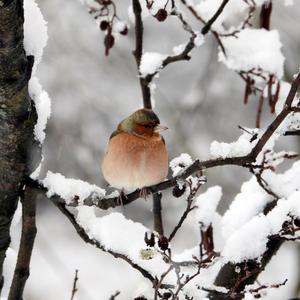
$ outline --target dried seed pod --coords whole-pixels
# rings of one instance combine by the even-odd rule
[[[164,9],[159,9],[155,15],[154,17],[160,22],[161,22],[165,21],[168,15],[167,11]]]
[[[300,218],[296,218],[295,220],[294,218],[294,222],[295,226],[300,227]]]
[[[105,37],[104,39],[105,51],[105,55],[108,55],[109,53],[109,49],[110,49],[114,46],[114,42],[115,40],[113,35],[109,32]]]
[[[181,197],[184,193],[186,189],[186,185],[184,185],[181,187],[180,188],[178,184],[176,184],[173,189],[172,192],[173,196],[177,198]]]
[[[128,33],[128,28],[126,25],[122,31],[120,31],[121,36],[122,35],[127,35]]]
[[[158,241],[158,245],[160,248],[160,249],[164,251],[168,249],[169,245],[169,243],[168,238],[167,238],[164,236],[160,236],[159,240]]]
[[[155,238],[154,233],[151,233],[150,238],[148,238],[148,234],[146,231],[145,235],[144,240],[147,246],[152,247],[155,245]]]
[[[109,27],[109,22],[106,20],[102,20],[100,23],[100,28],[103,32],[104,31]]]
[[[172,295],[170,292],[167,292],[163,293],[163,298],[161,299],[165,300],[170,299]]]

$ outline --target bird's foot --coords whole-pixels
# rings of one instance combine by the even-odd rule
[[[124,200],[127,200],[128,198],[124,191],[124,189],[122,189],[119,194],[117,201],[117,205],[120,206],[122,206],[123,208],[124,204]]]
[[[147,187],[144,187],[140,189],[140,194],[139,195],[140,197],[145,199],[146,200],[147,199],[148,191]]]

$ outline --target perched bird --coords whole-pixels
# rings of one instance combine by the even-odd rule
[[[128,190],[139,189],[159,183],[166,178],[168,171],[168,155],[164,139],[159,132],[166,130],[167,127],[160,125],[160,121],[156,114],[151,109],[139,109],[119,124],[117,128],[110,137],[106,153],[102,163],[102,172],[106,181],[113,187]]]

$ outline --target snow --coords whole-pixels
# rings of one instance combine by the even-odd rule
[[[144,77],[148,75],[148,74],[152,74],[158,71],[162,66],[163,60],[168,56],[155,52],[147,52],[143,54],[141,59],[140,70],[139,70],[142,77]]]
[[[29,94],[32,99],[34,99],[35,104],[38,116],[38,119],[34,129],[35,136],[42,145],[45,139],[45,131],[48,119],[50,118],[51,112],[51,101],[48,94],[45,90],[43,90],[38,78],[34,76],[30,79],[29,84]]]
[[[197,207],[195,215],[196,220],[205,231],[213,222],[216,213],[216,209],[222,196],[222,188],[219,186],[209,187],[208,190],[204,193],[199,195],[196,199],[195,204]]]
[[[229,69],[246,72],[253,69],[256,70],[261,69],[265,72],[276,75],[276,77],[280,79],[283,74],[284,57],[281,50],[282,46],[278,31],[274,30],[268,31],[264,29],[251,29],[247,28],[238,33],[236,37],[228,37],[221,39],[226,51],[226,57],[220,49],[219,54],[219,61],[223,62]],[[259,76],[254,78],[258,80]]]
[[[173,47],[173,52],[176,56],[177,55],[181,54],[184,50],[186,46],[187,45],[183,43],[183,44],[178,45]]]
[[[27,55],[34,55],[35,59],[33,70],[33,74],[35,73],[37,65],[40,63],[42,56],[44,47],[46,46],[48,38],[47,31],[46,21],[45,21],[41,12],[38,6],[34,0],[24,0],[24,47]]]
[[[144,236],[146,232],[149,232],[149,229],[139,223],[134,222],[125,218],[121,213],[112,213],[106,216],[100,218],[96,217],[94,208],[82,206],[77,208],[78,211],[77,220],[81,226],[85,229],[90,238],[99,241],[101,245],[103,245],[106,250],[110,250],[126,256],[135,263],[157,276],[165,271],[169,267],[165,263],[160,255],[157,255],[150,259],[145,259],[142,254],[147,247],[144,241]]]
[[[172,176],[175,177],[183,173],[187,167],[189,167],[193,162],[193,161],[190,155],[186,153],[183,153],[179,155],[181,156],[176,157],[171,160],[169,164],[171,169],[173,173]]]
[[[231,235],[243,225],[256,215],[262,212],[267,203],[272,200],[272,197],[265,192],[258,184],[255,176],[252,176],[250,180],[242,184],[241,192],[237,194],[229,208],[225,213],[222,219],[222,226],[221,224],[223,238],[226,239]]]
[[[8,296],[11,282],[13,277],[15,265],[17,260],[17,254],[15,250],[10,247],[9,247],[6,252],[6,257],[4,261],[3,270],[3,274],[5,279],[4,281],[4,285],[2,289],[1,294],[0,300],[6,300]]]
[[[123,31],[127,26],[128,29],[129,25],[124,22],[118,20],[114,22],[113,25],[113,31],[117,33],[119,33]]]
[[[269,221],[272,226],[270,234],[278,234],[278,233],[281,229],[283,222],[289,219],[288,215],[290,214],[299,218],[300,216],[300,201],[299,203],[300,195],[300,191],[295,191],[295,192],[291,194],[291,196],[286,199],[280,199],[277,204],[275,208],[267,215],[267,217]]]
[[[82,201],[86,198],[92,195],[101,198],[105,196],[105,190],[97,186],[81,180],[68,178],[58,173],[54,173],[48,170],[46,177],[41,181],[44,186],[48,189],[47,193],[47,197],[51,197],[57,195],[66,201],[67,204],[71,202],[74,196],[78,196],[80,201]]]
[[[279,173],[275,173],[269,170],[266,170],[263,175],[263,178],[268,184],[271,189],[272,190],[281,197],[286,198],[290,196],[295,190],[300,190],[300,162],[299,160],[295,162],[294,162],[291,168],[288,169],[288,170],[281,174]]]
[[[210,149],[210,153],[212,158],[223,158],[239,156],[243,156],[249,154],[253,148],[254,144],[250,142],[252,136],[247,133],[243,133],[236,142],[231,143],[227,143],[214,141],[211,144]]]
[[[255,176],[252,176],[250,180],[244,183],[241,188],[241,192],[235,197],[229,208],[224,215],[222,219],[222,234],[224,239],[229,237],[237,230],[255,216],[262,212],[267,203],[268,203],[274,199],[262,189],[257,182]],[[290,169],[281,174],[275,173],[269,170],[265,170],[263,174],[263,179],[267,182],[270,189],[283,198],[289,198],[295,191],[300,190],[300,161],[296,161]]]
[[[34,56],[34,64],[32,70],[31,79],[29,80],[28,87],[29,94],[35,103],[38,116],[38,119],[34,129],[35,137],[42,145],[45,139],[45,131],[46,125],[51,113],[51,102],[47,92],[44,91],[38,79],[35,75],[38,64],[41,62],[44,47],[46,46],[48,38],[47,31],[47,24],[38,6],[34,0],[24,0],[24,48],[27,56],[32,55]],[[41,166],[39,166],[30,176],[35,179],[38,177]]]
[[[300,218],[300,204],[299,199],[300,195],[300,191],[294,191],[287,199],[283,198],[278,200],[277,206],[266,215],[260,214],[254,217],[231,234],[227,240],[223,250],[221,254],[225,262],[232,261],[230,262],[238,263],[246,260],[259,258],[266,250],[269,236],[279,234],[282,227],[282,224],[290,219],[289,214]]]
[[[228,3],[225,7],[222,13],[218,18],[212,25],[212,29],[221,31],[224,30],[223,25],[224,21],[226,21],[230,20],[236,16],[238,14],[245,12],[248,7],[248,6],[244,1],[236,0],[232,0],[228,2]],[[198,4],[194,6],[194,8],[199,16],[203,18],[205,20],[203,21],[208,21],[216,12],[221,5],[222,1],[223,0],[203,0]]]
[[[289,92],[291,87],[291,84],[282,80],[281,82],[280,80],[280,88],[278,100],[275,107],[275,111],[277,115],[282,111],[284,105]],[[272,88],[273,88],[272,92],[274,95],[275,91],[275,87],[273,84]],[[266,94],[267,92],[267,88],[266,86],[264,93]],[[295,96],[294,102],[296,105],[296,98]]]
[[[266,250],[266,245],[268,241],[268,237],[271,231],[270,225],[266,217],[262,214],[254,217],[231,235],[226,242],[225,246],[221,254],[225,262],[229,262],[237,263],[245,261],[243,260],[255,259],[259,258]]]
[[[197,36],[194,41],[196,47],[199,47],[204,44],[205,38],[204,40],[204,35],[198,32],[197,31]]]

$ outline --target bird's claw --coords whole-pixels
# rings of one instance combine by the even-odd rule
[[[148,191],[147,187],[144,187],[140,189],[139,195],[140,197],[145,199],[146,200],[147,199]]]
[[[124,200],[127,200],[128,198],[123,189],[122,189],[119,194],[118,198],[117,199],[117,204],[118,206],[122,206],[123,208],[124,204]]]

